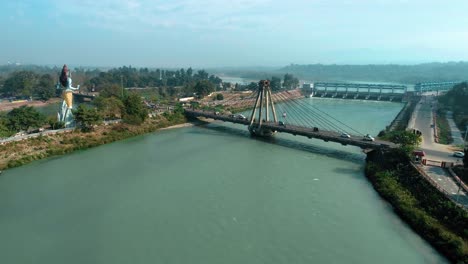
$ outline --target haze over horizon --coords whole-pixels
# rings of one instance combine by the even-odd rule
[[[203,1],[188,0],[158,1],[141,0],[67,1],[49,0],[43,1],[35,0],[23,1],[1,1],[0,13],[2,44],[0,51],[0,64],[5,64],[9,61],[31,64],[60,65],[64,63],[89,66],[109,66],[134,65],[138,67],[203,67],[282,66],[292,64],[334,64],[408,64],[468,60],[468,1],[456,0],[449,3],[442,1],[413,1],[367,0],[345,1],[303,0],[286,2],[273,0],[233,0],[228,2],[211,0]]]

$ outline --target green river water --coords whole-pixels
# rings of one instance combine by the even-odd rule
[[[261,140],[249,137],[246,127],[232,124],[216,123],[202,126],[166,130],[64,156],[36,162],[22,167],[5,171],[0,177],[0,263],[81,263],[352,263],[447,263],[442,257],[398,218],[387,203],[381,199],[364,176],[365,156],[359,148],[277,133],[273,140]],[[305,99],[360,130],[375,135],[390,122],[403,106],[398,103],[324,99]]]

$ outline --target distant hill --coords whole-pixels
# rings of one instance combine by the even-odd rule
[[[468,80],[468,62],[449,62],[447,63],[429,63],[413,65],[396,65],[392,64],[386,65],[325,65],[321,64],[299,65],[293,64],[277,70],[284,73],[291,73],[297,76],[301,79],[316,81],[372,81],[389,82],[410,84],[419,82],[438,81],[459,81]]]

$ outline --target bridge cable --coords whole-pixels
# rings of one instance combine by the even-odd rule
[[[308,115],[313,115],[317,120],[319,122],[321,121],[323,125],[323,123],[328,124],[325,126],[333,128],[330,130],[332,130],[340,132],[345,132],[345,129],[344,129],[338,125],[332,122],[327,118],[310,108],[310,107],[308,103],[302,100],[296,100],[296,102],[300,107],[308,110],[309,111],[305,113]]]
[[[276,101],[280,101],[277,103],[274,104],[279,107],[284,114],[286,112],[283,106],[288,106],[286,98],[282,96],[279,94],[272,94],[272,97],[282,97],[280,98],[284,100],[273,100],[274,102]],[[303,119],[299,114],[295,115],[289,115],[290,119],[292,118],[293,120],[297,125],[301,125],[305,127],[308,125],[307,120]],[[295,108],[287,107],[286,109],[294,111],[296,113],[298,113]]]
[[[295,112],[297,113],[300,111],[299,115],[302,117],[303,116],[308,116],[311,114],[306,112],[305,112],[302,106],[298,101],[301,101],[299,100],[298,100],[287,98],[288,101],[286,103],[287,105],[291,105],[290,108],[296,110],[294,109],[298,109],[299,110]],[[315,123],[317,123],[318,124],[313,124],[310,126],[316,126],[321,127],[328,130],[332,131],[337,129],[338,128],[332,124],[334,123],[330,123],[324,122],[327,120],[325,120],[321,117],[316,115]],[[299,107],[292,106],[293,103],[295,105]]]
[[[363,135],[365,134],[356,130],[344,123],[337,119],[325,112],[314,106],[311,107],[313,107],[319,111],[320,112],[328,116],[334,120],[338,122],[348,128],[357,133],[361,135]]]
[[[303,114],[299,112],[300,110],[293,106],[294,102],[292,102],[292,100],[281,93],[279,93],[275,96],[282,98],[281,103],[287,106],[288,111],[293,111],[295,114],[291,116],[302,120],[304,122],[299,122],[305,127],[313,127],[313,126],[307,118],[305,118]]]

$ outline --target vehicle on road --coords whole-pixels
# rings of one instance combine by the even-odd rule
[[[220,115],[220,112],[216,111],[213,113],[216,115]]]
[[[320,130],[316,127],[314,127],[313,130],[314,132],[318,132]]]
[[[238,114],[236,117],[236,118],[241,119],[246,119],[246,117],[242,114]]]
[[[363,138],[364,141],[375,141],[375,138],[370,135],[371,134],[366,134]]]
[[[347,133],[343,132],[340,136],[340,137],[345,138],[351,138],[351,136]]]
[[[454,157],[463,158],[464,158],[465,154],[464,152],[459,151],[455,151],[453,154]]]
[[[278,123],[281,127],[282,126],[286,127],[285,123],[283,121],[279,121]]]

